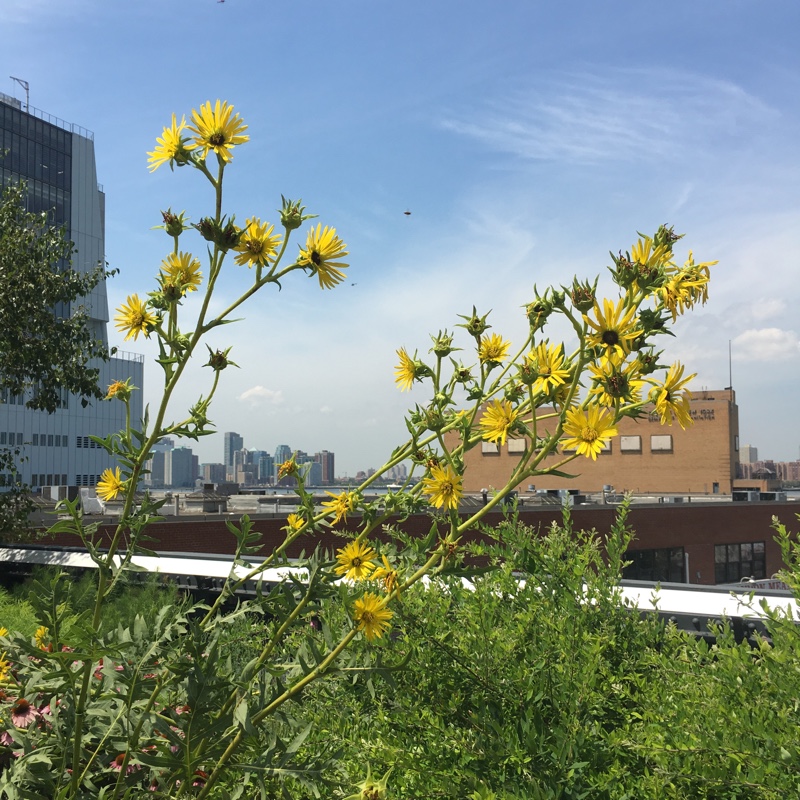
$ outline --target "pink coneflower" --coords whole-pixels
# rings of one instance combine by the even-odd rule
[[[120,772],[125,761],[126,753],[120,753],[109,764],[110,768]],[[135,765],[128,763],[126,770],[126,774],[130,774],[135,771],[137,767]]]
[[[11,719],[14,725],[18,727],[27,727],[35,720],[39,713],[25,698],[19,698],[12,707],[11,714]]]
[[[10,747],[15,743],[13,738],[11,736],[7,731],[2,731],[0,734],[0,745]]]
[[[194,772],[194,779],[191,786],[198,787],[204,787],[207,779],[209,775],[204,771],[199,769]]]

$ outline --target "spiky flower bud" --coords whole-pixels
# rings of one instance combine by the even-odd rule
[[[473,305],[473,310],[471,315],[457,315],[466,320],[465,324],[459,324],[458,326],[466,329],[471,335],[477,339],[491,326],[487,324],[486,319],[491,311],[481,317],[477,315],[476,307]]]
[[[447,356],[457,348],[453,348],[453,337],[445,330],[444,332],[440,331],[436,337],[431,336],[434,345],[430,352],[433,352],[437,357],[442,358]]]
[[[570,298],[573,305],[580,313],[584,313],[593,308],[596,298],[597,278],[592,286],[588,281],[582,283],[578,281],[577,276],[574,279],[570,292]]]
[[[288,200],[281,194],[282,206],[279,211],[282,225],[288,231],[294,230],[300,227],[305,220],[315,218],[319,215],[304,215],[305,207],[301,205],[302,200],[294,201]]]
[[[212,352],[211,348],[206,345],[209,352],[209,361],[205,366],[211,367],[214,371],[219,372],[223,370],[228,366],[239,366],[227,358],[231,348],[229,347],[223,351],[218,349]]]

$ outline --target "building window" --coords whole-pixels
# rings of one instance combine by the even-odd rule
[[[651,452],[672,452],[673,448],[672,443],[672,435],[651,435],[650,440],[650,444]]]
[[[684,547],[664,548],[627,551],[624,559],[631,562],[624,570],[623,575],[625,579],[668,582],[684,582]]]
[[[482,441],[482,454],[499,454],[499,448],[497,444],[492,442]]]
[[[715,583],[732,583],[748,577],[756,579],[766,578],[765,542],[759,542],[715,545]]]
[[[642,446],[641,445],[641,436],[635,435],[637,436],[620,436],[620,452],[637,453],[641,453]]]
[[[54,435],[50,434],[47,438],[47,446],[49,447],[53,447],[54,445]]]
[[[39,435],[37,434],[32,434],[32,445],[34,446],[38,446],[39,442]]]
[[[507,441],[508,453],[523,453],[525,450],[526,441],[523,439],[508,439]]]

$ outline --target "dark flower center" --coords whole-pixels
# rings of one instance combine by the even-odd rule
[[[356,568],[361,566],[363,562],[361,558],[357,556],[352,559],[352,566]]]
[[[310,256],[311,261],[318,267],[322,262],[322,258],[319,251],[313,250]]]
[[[607,330],[602,333],[601,339],[604,344],[608,346],[615,346],[619,344],[620,338],[618,332],[614,330]]]
[[[208,137],[210,138],[208,140],[212,146],[217,147],[225,144],[226,140],[225,134],[221,132],[217,132]]]

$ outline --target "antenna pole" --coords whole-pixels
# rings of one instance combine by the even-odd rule
[[[29,95],[29,84],[27,81],[14,76],[9,76],[12,80],[17,82],[25,90],[26,94],[26,112],[30,114]]]

